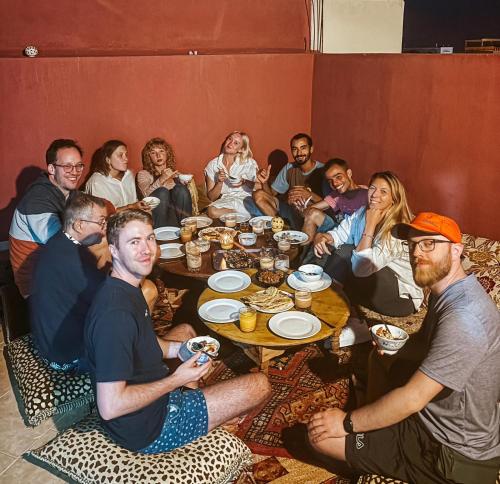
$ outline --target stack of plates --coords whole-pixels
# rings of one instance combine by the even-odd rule
[[[272,216],[258,216],[250,219],[249,223],[253,226],[253,225],[255,221],[261,220],[264,222],[264,226],[266,229],[270,229],[272,225]]]
[[[185,226],[186,222],[193,220],[196,220],[197,224],[197,229],[201,229],[210,226],[213,222],[214,221],[210,218],[205,216],[191,216],[193,217],[188,217],[181,220],[181,225]]]

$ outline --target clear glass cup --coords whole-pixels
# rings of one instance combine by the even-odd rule
[[[185,227],[190,229],[193,235],[194,234],[195,234],[197,230],[197,222],[195,218],[194,220],[190,220],[186,221],[185,225],[184,225]]]
[[[233,248],[234,244],[234,236],[229,232],[223,232],[220,236],[220,241],[221,249],[225,250],[229,250]]]
[[[193,242],[191,241],[186,243],[185,247],[186,255],[187,267],[190,272],[199,272],[201,268],[202,262],[202,258],[200,248]]]
[[[257,220],[253,222],[253,224],[252,228],[254,233],[259,234],[263,234],[264,232],[264,221],[262,220]]]
[[[290,250],[291,246],[291,244],[289,240],[283,239],[278,241],[278,249],[283,252],[286,252]]]
[[[259,261],[260,263],[260,267],[262,270],[267,269],[273,269],[274,267],[274,253],[272,249],[270,248],[262,248],[260,252],[260,257]]]
[[[251,332],[256,329],[257,315],[256,310],[250,307],[244,307],[239,310],[239,314],[240,330],[243,332]]]
[[[233,228],[236,227],[237,221],[237,215],[232,213],[228,213],[230,214],[226,214],[224,218],[225,226],[229,228]]]
[[[247,222],[243,222],[241,223],[239,228],[241,233],[248,233],[252,231],[252,230],[249,223]]]
[[[274,266],[275,268],[284,272],[288,272],[289,266],[290,265],[289,256],[285,254],[279,254],[275,257],[274,262]]]
[[[182,243],[186,243],[192,240],[193,233],[189,227],[188,227],[185,226],[180,229],[180,238]]]
[[[312,295],[310,290],[308,289],[302,289],[304,290],[299,290],[295,291],[295,307],[298,309],[308,309],[311,307],[312,303]]]

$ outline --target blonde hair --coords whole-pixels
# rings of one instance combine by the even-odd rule
[[[223,154],[223,149],[226,142],[232,135],[237,134],[241,135],[242,141],[242,145],[241,149],[238,153],[235,158],[235,162],[241,163],[245,163],[249,159],[253,158],[253,154],[250,147],[250,142],[248,134],[244,132],[237,131],[233,131],[227,135],[221,147],[221,154]]]
[[[142,164],[144,169],[146,170],[156,178],[160,175],[156,170],[156,168],[151,161],[150,155],[150,151],[154,148],[158,147],[164,149],[166,153],[166,167],[171,169],[175,171],[175,157],[174,152],[171,145],[161,138],[157,137],[149,140],[143,148],[141,153],[142,159]]]
[[[389,186],[391,191],[392,205],[385,214],[383,219],[377,226],[375,233],[376,238],[380,240],[381,244],[390,247],[390,241],[392,237],[391,232],[392,227],[399,223],[410,223],[413,218],[412,212],[408,204],[404,186],[395,174],[389,171],[377,172],[372,175],[370,179],[369,186],[377,179],[384,180]]]

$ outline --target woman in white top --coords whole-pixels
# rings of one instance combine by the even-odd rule
[[[319,258],[325,254],[330,256],[325,266],[325,271],[341,283],[352,302],[361,304],[382,314],[390,316],[406,316],[418,310],[423,300],[423,293],[414,281],[408,253],[399,239],[392,237],[391,229],[398,223],[410,223],[412,215],[406,199],[405,189],[399,179],[392,172],[376,172],[371,178],[368,190],[368,207],[359,208],[354,214],[347,217],[334,230],[325,233],[316,234],[314,241],[314,252]],[[331,245],[336,249],[331,252]]]
[[[99,150],[98,157],[92,172],[85,186],[85,192],[105,199],[111,202],[116,209],[135,208],[150,211],[149,206],[144,202],[138,202],[136,191],[134,175],[128,168],[128,154],[126,144],[118,140],[108,140]]]
[[[242,132],[233,132],[227,136],[222,146],[220,155],[209,162],[205,169],[205,179],[208,197],[212,202],[208,208],[208,215],[212,218],[217,218],[226,213],[234,212],[246,215],[250,215],[245,206],[245,199],[251,201],[251,197],[255,183],[258,166],[256,161],[252,157],[248,135]]]

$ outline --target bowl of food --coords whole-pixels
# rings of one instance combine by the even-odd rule
[[[190,182],[193,178],[193,174],[179,174],[178,177],[179,181],[184,184],[186,184]]]
[[[387,355],[394,355],[402,348],[409,339],[409,335],[401,328],[388,324],[375,324],[370,329],[373,340],[374,340],[379,350],[383,350]]]
[[[301,279],[305,282],[312,282],[319,281],[322,277],[323,273],[323,269],[321,266],[313,264],[306,264],[299,267],[298,270]]]
[[[146,203],[152,209],[156,208],[160,203],[160,199],[156,197],[152,196],[144,197],[142,201]]]
[[[182,344],[179,350],[178,356],[181,361],[185,361],[192,357],[195,353],[200,352],[202,353],[198,359],[196,364],[201,365],[205,363],[210,359],[213,359],[217,357],[220,347],[220,343],[215,339],[209,336],[197,336],[199,337],[192,338]]]
[[[254,233],[240,233],[238,236],[238,240],[241,245],[246,246],[251,246],[255,244],[257,239],[257,235]]]
[[[259,269],[255,275],[255,282],[259,285],[264,287],[268,287],[272,286],[276,287],[281,285],[284,281],[287,275],[286,273],[280,270],[274,269]]]

